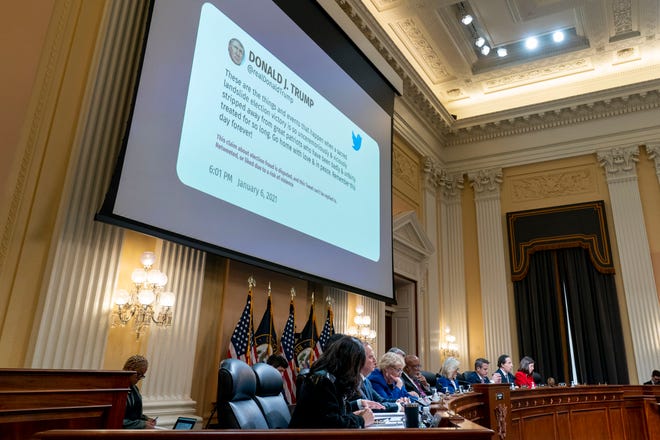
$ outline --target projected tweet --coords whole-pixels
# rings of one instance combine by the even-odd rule
[[[177,160],[177,173],[180,180],[188,186],[274,221],[374,261],[380,259],[379,186],[379,147],[375,141],[294,72],[212,5],[206,3],[202,7]]]

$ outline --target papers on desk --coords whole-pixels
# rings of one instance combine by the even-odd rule
[[[374,413],[375,419],[375,423],[368,428],[404,428],[405,424],[404,413],[398,412],[391,412],[389,413]]]

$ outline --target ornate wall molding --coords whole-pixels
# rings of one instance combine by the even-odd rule
[[[515,201],[522,202],[546,199],[555,197],[582,194],[593,192],[597,184],[597,178],[592,168],[588,166],[585,166],[574,169],[554,171],[530,177],[522,176],[512,177],[508,179],[512,192],[512,196]]]

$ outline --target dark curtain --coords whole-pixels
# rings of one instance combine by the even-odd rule
[[[568,377],[562,348],[567,345],[565,340],[566,336],[564,329],[563,308],[560,301],[560,286],[555,269],[556,265],[555,251],[537,252],[530,256],[529,270],[527,276],[523,280],[514,282],[514,289],[520,356],[531,356],[535,361],[535,370],[545,378],[553,377],[559,382],[566,382]]]
[[[573,338],[575,359],[580,383],[597,384],[601,383],[616,384],[628,384],[629,380],[620,314],[613,274],[602,274],[594,268],[589,258],[588,251],[581,248],[570,248],[558,252],[558,269],[566,286],[569,313]]]
[[[617,298],[613,275],[600,273],[593,267],[587,250],[578,247],[548,251],[540,251],[531,255],[528,275],[521,281],[514,282],[514,290],[518,323],[518,334],[521,356],[530,356],[535,359],[535,366],[544,377],[554,376],[558,382],[570,382],[570,363],[567,333],[566,308],[570,320],[574,354],[579,383],[606,383],[615,384],[628,383],[628,374]],[[564,303],[564,285],[568,304]]]

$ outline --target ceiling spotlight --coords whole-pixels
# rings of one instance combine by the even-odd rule
[[[555,31],[552,36],[554,42],[559,43],[563,41],[565,37],[563,31]]]
[[[462,16],[461,21],[466,26],[472,23],[473,19],[473,18],[470,14],[466,14]]]
[[[482,37],[480,37],[475,40],[475,45],[478,47],[482,47],[485,43],[485,39]]]
[[[483,45],[483,47],[481,47],[481,52],[484,56],[489,54],[490,50],[491,50],[489,46],[487,45]]]
[[[506,48],[505,48],[502,47],[497,49],[497,54],[499,57],[503,57],[507,56],[508,52]]]
[[[537,38],[534,37],[530,37],[525,40],[525,47],[529,50],[533,50],[537,48],[538,46],[538,42]]]

